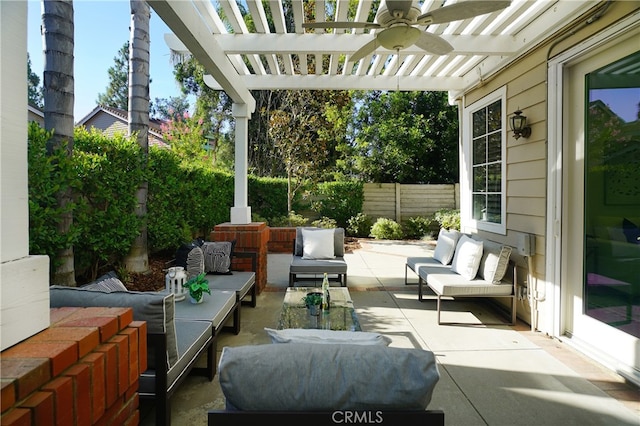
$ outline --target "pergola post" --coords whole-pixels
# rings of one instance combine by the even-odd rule
[[[235,156],[234,179],[234,205],[231,209],[230,214],[231,224],[247,224],[251,223],[251,209],[248,205],[248,122],[252,112],[247,103],[233,103],[232,110],[232,114],[236,121],[235,132]]]

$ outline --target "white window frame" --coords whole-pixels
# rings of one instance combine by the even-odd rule
[[[461,173],[461,190],[460,194],[461,202],[461,225],[463,232],[469,232],[481,230],[506,236],[506,198],[507,164],[506,160],[507,132],[508,121],[507,116],[507,88],[503,86],[463,109],[462,116],[462,140],[460,169]],[[501,216],[500,223],[496,223],[473,219],[472,212],[472,145],[473,125],[472,114],[477,111],[499,100],[501,101],[501,170],[502,174],[501,185]]]

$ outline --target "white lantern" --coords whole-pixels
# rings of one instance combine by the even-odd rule
[[[165,276],[166,291],[175,295],[175,302],[180,301],[185,299],[187,290],[184,287],[187,279],[187,275],[183,267],[172,267],[167,270],[166,278]]]

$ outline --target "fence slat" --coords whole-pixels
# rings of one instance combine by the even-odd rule
[[[432,185],[408,184],[370,184],[364,184],[364,194],[363,213],[373,218],[385,217],[401,222],[415,216],[431,216],[437,211],[443,209],[459,209],[459,184],[436,184]]]

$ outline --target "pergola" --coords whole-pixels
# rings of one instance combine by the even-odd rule
[[[210,72],[205,81],[211,88],[225,91],[234,101],[233,114],[236,120],[235,205],[231,210],[231,222],[238,224],[251,223],[251,213],[247,200],[247,123],[256,106],[250,90],[361,90],[448,91],[450,102],[455,103],[467,91],[480,84],[498,70],[506,66],[568,22],[592,8],[598,1],[546,0],[514,0],[504,9],[471,18],[431,25],[415,25],[418,29],[440,36],[454,48],[449,54],[437,55],[412,46],[399,50],[390,50],[380,46],[372,53],[355,62],[350,57],[361,47],[374,39],[377,29],[350,28],[328,29],[304,29],[306,1],[300,0],[241,1],[235,0],[196,0],[186,1],[152,0],[148,3],[174,33],[165,35],[166,42],[175,53],[192,55]],[[349,16],[349,0],[328,1],[315,0],[312,22],[341,21],[366,22],[374,8],[386,7],[384,1],[357,0],[355,16]],[[414,4],[422,14],[456,3],[456,0],[414,0]],[[240,5],[245,5],[256,29],[249,31],[242,14]],[[273,27],[267,20],[268,14],[272,19]]]

